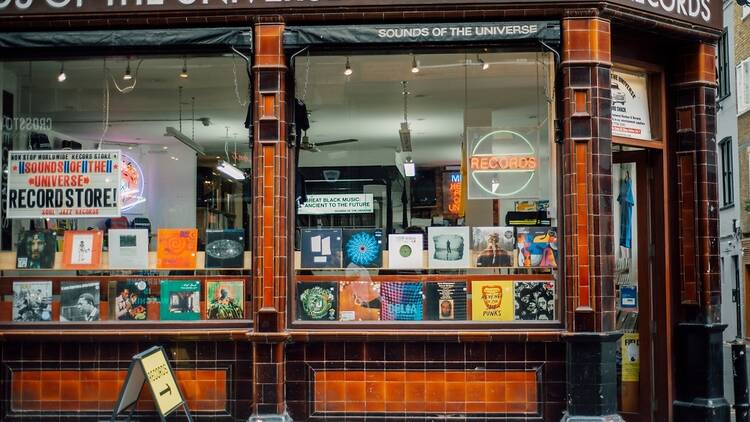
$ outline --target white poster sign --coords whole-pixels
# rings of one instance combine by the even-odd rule
[[[374,203],[373,194],[326,194],[324,195],[316,194],[307,195],[307,201],[299,207],[298,214],[303,215],[347,214],[374,213]]]
[[[121,159],[119,150],[76,150],[44,151],[9,151],[8,183],[6,218],[98,218],[117,217],[121,215],[119,193],[121,170],[120,165]]]
[[[611,105],[612,135],[622,137],[645,140],[652,140],[649,108],[647,78],[645,74],[636,74],[614,71],[611,74]]]

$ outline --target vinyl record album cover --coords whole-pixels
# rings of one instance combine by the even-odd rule
[[[339,317],[341,321],[361,321],[380,320],[381,310],[381,285],[379,282],[365,281],[345,281],[339,283],[340,290],[339,295]]]
[[[472,250],[474,263],[476,267],[514,267],[515,259],[516,240],[513,227],[474,227],[472,230]]]
[[[423,320],[423,306],[422,283],[418,282],[385,282],[381,284],[381,320],[388,320],[411,321],[418,321]]]
[[[512,281],[472,281],[471,286],[472,310],[472,320],[479,321],[510,321],[514,320],[514,290]]]
[[[127,281],[111,281],[109,287],[109,311],[111,320],[128,321],[133,320],[140,321],[147,320],[147,307],[150,290],[147,280],[129,280]]]
[[[390,234],[388,238],[388,258],[389,256],[388,268],[395,269],[420,269],[424,267],[423,244],[423,234]]]
[[[205,268],[242,268],[244,263],[245,238],[244,231],[240,229],[229,229],[225,230],[206,230],[206,236],[205,259]]]
[[[522,282],[515,282],[515,320],[554,320],[555,299],[554,282],[550,281],[527,281]]]
[[[191,228],[183,229],[159,229],[157,243],[157,268],[191,269],[196,267],[197,235],[197,229]]]
[[[537,211],[537,201],[525,200],[523,201],[515,201],[514,204],[514,210],[523,212],[530,211]]]
[[[335,321],[338,317],[337,313],[338,299],[338,283],[334,282],[297,282],[297,320],[304,320],[327,321]]]
[[[557,231],[556,227],[519,227],[517,230],[517,266],[522,267],[536,267],[553,268],[557,267],[558,250],[557,239]]]
[[[345,229],[343,232],[343,248],[344,266],[347,267],[351,265],[368,268],[378,268],[382,266],[382,253],[383,249],[382,240],[382,230],[359,230]]]
[[[109,268],[116,269],[147,269],[149,265],[148,247],[149,243],[148,229],[111,229],[107,231],[108,237]]]
[[[20,269],[49,269],[54,268],[56,247],[56,236],[53,231],[44,230],[42,231],[25,231],[21,233],[17,247],[17,252],[16,267]]]
[[[63,268],[70,269],[99,269],[101,262],[101,255],[103,239],[103,232],[98,230],[93,230],[89,231],[66,231],[64,235],[63,258]]]
[[[342,268],[342,229],[302,229],[300,238],[301,264],[301,268]]]
[[[233,319],[244,319],[244,310],[245,304],[244,297],[244,281],[239,280],[233,281],[214,280],[206,282],[206,295],[207,319],[220,319],[224,320]]]
[[[465,268],[470,266],[470,250],[469,245],[470,227],[428,227],[428,246],[429,268]]]
[[[13,283],[13,303],[12,320],[18,322],[31,322],[52,321],[52,281],[17,281]]]
[[[98,280],[93,282],[61,282],[60,289],[60,321],[97,321],[104,318],[100,315],[100,284]]]
[[[467,314],[467,282],[429,282],[425,284],[426,310],[426,315],[428,320],[466,320]]]
[[[200,281],[196,280],[162,280],[160,284],[160,320],[200,320]]]

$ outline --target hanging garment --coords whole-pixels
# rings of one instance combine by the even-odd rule
[[[634,203],[634,197],[632,189],[632,179],[627,177],[622,179],[620,185],[620,192],[617,198],[617,200],[620,206],[620,240],[619,245],[629,249],[632,247],[632,214]]]

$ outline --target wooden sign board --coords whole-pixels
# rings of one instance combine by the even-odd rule
[[[188,420],[193,422],[187,404],[177,383],[163,347],[155,346],[143,352],[133,356],[125,381],[114,408],[111,421],[114,422],[120,414],[129,409],[128,420],[130,420],[140,396],[144,383],[148,384],[158,411],[162,421],[181,406],[184,410]]]

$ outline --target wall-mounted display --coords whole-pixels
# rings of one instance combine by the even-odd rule
[[[652,140],[649,105],[648,88],[648,79],[647,75],[614,70],[611,73],[611,103],[612,135],[617,136],[643,140]]]
[[[532,267],[553,268],[557,267],[558,252],[557,237],[557,229],[554,227],[519,227],[517,230],[517,265],[520,267]]]
[[[297,318],[301,320],[324,320],[333,321],[337,320],[338,294],[339,292],[338,283],[334,282],[309,282],[305,283],[298,283],[297,290],[298,297],[297,302]]]
[[[375,321],[380,320],[381,310],[381,283],[370,281],[346,281],[338,283],[340,287],[339,300],[339,316],[341,321]]]
[[[554,320],[555,314],[555,296],[554,283],[550,281],[534,281],[530,282],[515,282],[515,320]]]
[[[382,239],[382,230],[365,230],[345,229],[343,232],[343,250],[344,266],[349,267],[350,265],[368,268],[378,268],[382,266],[382,254],[383,250]]]
[[[301,264],[303,268],[341,268],[342,264],[342,229],[303,229],[301,232],[300,244],[301,254]]]
[[[385,282],[381,284],[381,320],[409,321],[418,321],[423,320],[423,300],[422,283],[418,282]]]
[[[196,267],[197,243],[197,229],[187,228],[182,229],[159,229],[157,243],[157,268],[163,268],[190,269]]]
[[[472,320],[479,321],[510,321],[514,320],[514,290],[512,281],[472,281],[471,286],[472,308]]]
[[[244,258],[245,242],[244,231],[240,229],[230,229],[226,230],[206,230],[205,263],[205,268],[242,268],[244,264]]]
[[[25,231],[20,234],[19,242],[17,244],[16,267],[20,269],[49,269],[54,267],[56,247],[57,247],[56,236],[53,231],[45,230],[39,231]]]
[[[161,299],[160,314],[161,320],[200,320],[200,292],[201,288],[199,280],[162,280],[160,284],[160,295]]]
[[[103,240],[103,232],[98,230],[92,230],[88,231],[66,231],[64,235],[63,256],[63,268],[70,269],[99,269],[101,262],[101,256]]]
[[[100,285],[99,281],[89,282],[72,282],[62,282],[60,286],[60,321],[96,321],[103,319],[100,314]]]
[[[426,319],[431,320],[466,320],[467,316],[467,282],[429,282],[425,284],[425,295]]]
[[[13,283],[13,303],[12,320],[18,322],[39,322],[52,320],[52,281],[17,281]]]
[[[144,280],[130,280],[126,281],[112,281],[109,285],[109,305],[110,319],[120,321],[132,321],[130,320],[142,321],[148,319],[148,302],[150,291],[148,282]]]
[[[108,247],[109,267],[120,269],[143,269],[148,268],[149,263],[148,248],[149,241],[148,230],[144,229],[111,229],[107,231],[108,241]]]
[[[424,267],[423,242],[423,234],[390,234],[388,240],[388,251],[389,263],[388,267],[392,269],[416,269]]]
[[[244,318],[244,281],[217,281],[208,281],[206,284],[206,296],[207,318],[221,320],[240,319]]]
[[[515,255],[516,241],[514,227],[474,227],[472,230],[472,250],[474,258],[474,265],[477,267],[513,267],[515,264]]]
[[[470,232],[470,227],[428,227],[428,260],[430,268],[465,268],[470,266],[470,246],[469,242]]]

